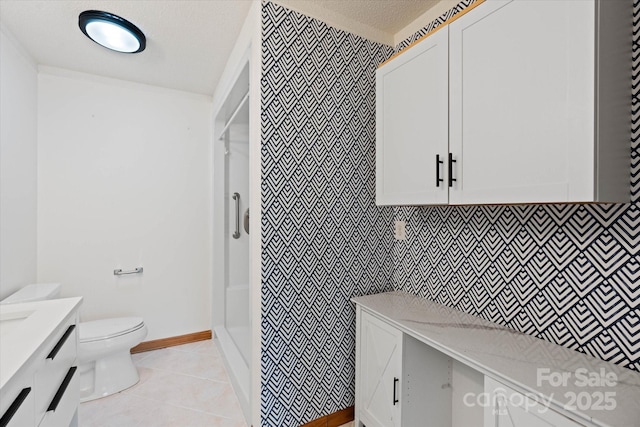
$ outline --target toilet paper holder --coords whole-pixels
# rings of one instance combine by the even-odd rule
[[[133,274],[142,273],[143,271],[143,267],[138,267],[136,268],[128,271],[124,271],[121,269],[115,269],[114,271],[114,275],[122,275]]]

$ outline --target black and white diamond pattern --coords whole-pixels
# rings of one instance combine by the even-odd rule
[[[494,207],[440,207],[396,208],[396,218],[407,220],[408,240],[396,242],[394,246],[394,288],[410,292],[544,339],[640,371],[640,326],[637,319],[640,306],[640,246],[637,241],[640,228],[638,201],[639,192],[636,185],[633,194],[634,203],[621,205],[539,206],[531,207],[508,206]],[[452,214],[449,210],[475,210],[471,215]],[[526,222],[518,220],[528,207]],[[637,140],[632,143],[637,152]]]
[[[391,208],[380,209],[375,206],[375,68],[394,52],[392,48],[370,42],[267,1],[262,6],[262,191],[262,297],[261,416],[263,426],[296,426],[352,405],[354,400],[355,352],[355,311],[350,301],[352,296],[391,290],[393,241],[386,235],[394,213]]]
[[[262,146],[261,153],[262,197],[261,421],[264,426],[296,426],[349,406],[354,403],[355,347],[355,311],[349,300],[353,296],[397,289],[405,290],[559,344],[640,371],[640,142],[639,58],[640,0],[636,0],[634,16],[634,47],[632,155],[631,176],[633,203],[622,205],[581,205],[376,208],[375,202],[375,66],[393,54],[394,49],[364,40],[265,0],[262,5]],[[466,0],[395,48],[399,50],[476,1]],[[395,242],[390,229],[394,218],[407,220],[408,241]]]

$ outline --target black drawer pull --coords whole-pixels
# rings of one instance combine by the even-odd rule
[[[440,164],[442,164],[445,162],[441,160],[440,161],[440,157],[437,153],[436,158],[436,187],[439,187],[440,183],[444,181],[444,179],[440,178]]]
[[[393,388],[393,405],[395,406],[399,401],[397,398],[396,394],[397,384],[399,380],[398,378],[394,377]]]
[[[453,187],[453,182],[457,181],[453,176],[453,163],[456,163],[456,160],[453,159],[452,153],[448,153],[448,169],[449,173],[448,178],[448,185],[449,187]]]
[[[18,410],[24,401],[31,391],[30,387],[23,389],[0,419],[0,427],[6,427]]]
[[[69,370],[62,383],[55,395],[52,401],[47,410],[47,412],[56,410],[63,396],[77,369],[77,367],[71,367]]]
[[[64,334],[55,346],[51,351],[47,357],[47,359],[51,359],[53,360],[71,334],[74,330],[76,326],[77,325],[70,325]]]

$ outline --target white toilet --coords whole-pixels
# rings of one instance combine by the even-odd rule
[[[147,336],[147,328],[142,318],[138,317],[121,317],[79,323],[78,363],[80,376],[81,402],[87,401],[107,396],[119,392],[136,384],[139,380],[138,372],[131,358],[130,349],[140,343]],[[28,285],[0,302],[0,304],[8,304],[38,301],[58,298],[60,291],[60,283],[47,283]]]

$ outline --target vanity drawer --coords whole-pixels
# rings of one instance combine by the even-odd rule
[[[77,330],[74,318],[72,318],[59,328],[58,332],[47,344],[41,354],[41,359],[38,364],[34,378],[35,397],[35,407],[36,425],[47,411],[55,396],[62,384],[70,368],[75,364],[77,352]]]
[[[14,387],[1,394],[0,405],[0,427],[17,427],[30,426],[34,425],[34,395],[32,387],[25,387],[23,388]]]
[[[54,397],[46,410],[39,427],[57,427],[69,425],[77,409],[80,397],[79,384],[79,374],[75,366],[68,370]]]

